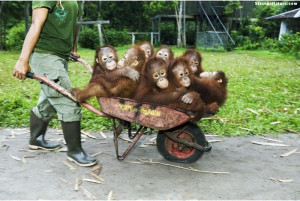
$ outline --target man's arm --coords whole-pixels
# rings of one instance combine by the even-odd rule
[[[24,41],[21,53],[19,59],[16,64],[13,71],[13,75],[17,78],[21,80],[22,80],[26,79],[26,73],[31,70],[30,69],[29,62],[30,56],[38,40],[43,26],[47,18],[48,13],[48,9],[46,8],[34,8],[32,14],[32,24],[28,32]]]

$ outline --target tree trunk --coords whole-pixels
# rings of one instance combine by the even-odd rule
[[[26,35],[29,29],[29,3],[27,2],[25,6],[25,29]]]
[[[75,39],[77,45],[78,44],[80,32],[81,25],[77,25],[76,30],[75,38],[76,37]],[[84,2],[86,1],[83,0],[81,6],[82,11],[84,8]],[[80,16],[79,17],[78,21],[82,21],[82,15]]]
[[[3,40],[4,42],[3,32],[3,28],[4,18],[2,17],[2,13],[3,7],[5,2],[3,1],[1,1],[0,4],[0,51],[4,50],[3,49],[3,42],[4,44]]]
[[[182,36],[183,40],[182,38],[183,42],[183,46],[186,47],[186,1],[184,0],[183,3],[184,7],[183,5],[183,31]]]
[[[2,1],[0,3],[0,16],[1,16],[4,3],[6,2]]]
[[[177,9],[176,11],[177,27],[178,32],[177,37],[177,46],[182,47],[182,17],[183,3],[181,0],[180,3],[178,14],[177,13]]]

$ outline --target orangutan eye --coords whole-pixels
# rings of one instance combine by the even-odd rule
[[[154,78],[158,79],[159,78],[159,74],[156,74],[155,73]]]
[[[103,57],[103,61],[106,61],[107,59],[107,57]]]
[[[163,72],[162,71],[161,76],[165,76],[165,72]]]

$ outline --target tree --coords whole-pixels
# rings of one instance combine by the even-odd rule
[[[2,50],[6,48],[5,41],[6,41],[6,37],[8,30],[17,25],[20,21],[24,20],[25,14],[25,13],[21,11],[25,11],[25,6],[27,5],[23,3],[25,2],[9,1],[2,1],[0,7],[0,50]],[[32,2],[28,3],[30,8],[31,3]],[[24,27],[24,34],[25,32],[25,25]]]

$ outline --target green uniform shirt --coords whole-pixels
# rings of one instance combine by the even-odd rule
[[[44,25],[42,29],[40,37],[35,47],[34,51],[42,53],[48,53],[60,56],[67,59],[73,47],[75,35],[76,26],[77,18],[79,14],[79,10],[78,6],[77,1],[33,1],[32,5],[32,9],[44,7],[49,9],[48,16]]]

